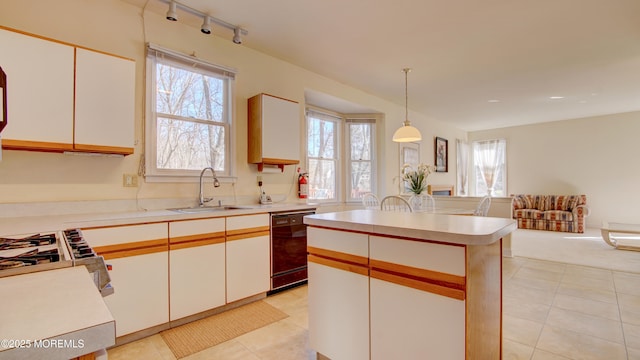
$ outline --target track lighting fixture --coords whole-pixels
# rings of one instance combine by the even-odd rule
[[[237,44],[241,44],[242,42],[241,36],[248,35],[248,31],[236,25],[224,21],[220,19],[216,18],[173,0],[159,0],[169,5],[169,9],[166,14],[166,19],[172,21],[178,21],[177,9],[179,9],[186,12],[203,18],[203,22],[201,26],[201,32],[205,34],[211,34],[212,30],[212,23],[230,30],[234,33],[232,40]]]
[[[241,29],[236,27],[234,30],[233,42],[236,44],[240,44],[242,43],[241,36]]]
[[[205,15],[201,28],[201,32],[205,34],[211,34],[211,30],[210,17],[206,16]]]
[[[177,7],[175,1],[170,1],[169,4],[169,10],[168,10],[166,15],[166,19],[172,21],[177,21],[178,19],[177,13],[176,10]]]

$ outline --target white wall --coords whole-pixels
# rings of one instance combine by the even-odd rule
[[[513,194],[523,193],[534,194],[586,194],[588,204],[591,209],[591,215],[587,220],[587,227],[600,227],[603,220],[636,223],[640,223],[640,192],[638,188],[640,176],[640,146],[638,146],[638,136],[640,132],[640,112],[611,115],[553,122],[469,133],[469,141],[502,138],[507,139],[508,164],[507,175],[508,193]]]
[[[390,141],[391,135],[404,119],[404,107],[381,99],[359,90],[243,46],[233,44],[229,37],[205,36],[197,28],[166,20],[159,14],[147,12],[119,0],[1,0],[0,5],[0,24],[7,27],[130,58],[136,59],[136,146],[134,155],[123,158],[90,157],[30,152],[4,151],[0,169],[0,203],[118,199],[183,198],[197,197],[197,185],[193,183],[182,184],[148,183],[140,181],[140,188],[123,188],[121,176],[125,173],[137,173],[144,147],[143,125],[144,121],[144,70],[145,42],[151,42],[170,49],[197,56],[213,63],[236,68],[238,72],[235,89],[235,138],[237,146],[235,156],[238,179],[236,186],[224,184],[212,196],[259,196],[256,182],[257,166],[247,164],[247,99],[257,93],[264,92],[298,101],[304,105],[304,89],[312,89],[384,113],[385,120],[379,129],[379,138],[384,141],[379,151],[380,161],[379,194],[396,193],[398,186],[392,179],[398,175],[398,145]],[[455,184],[455,138],[465,138],[464,132],[445,123],[410,112],[411,123],[421,130],[424,138],[421,149],[422,161],[433,164],[433,136],[449,138],[449,173],[432,175],[429,182],[436,184]],[[264,174],[265,188],[271,193],[295,199],[294,166],[287,166],[284,174]],[[407,64],[398,64],[398,74]],[[51,87],[55,92],[55,84],[42,84]],[[19,51],[19,49],[3,49],[0,51]],[[301,122],[304,115],[301,107]]]

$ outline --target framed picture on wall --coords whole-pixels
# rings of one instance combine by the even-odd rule
[[[399,157],[400,171],[399,175],[400,193],[405,194],[409,193],[408,186],[404,180],[402,180],[402,171],[406,165],[410,166],[414,171],[420,163],[420,147],[419,143],[413,143],[399,143]]]
[[[435,162],[436,172],[448,172],[448,140],[440,137],[436,137],[434,146]]]

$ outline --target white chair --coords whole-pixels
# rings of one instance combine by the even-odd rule
[[[380,205],[380,209],[384,211],[409,212],[412,212],[412,208],[408,201],[403,198],[399,196],[387,196],[381,201]]]
[[[491,201],[491,197],[489,196],[484,196],[479,203],[473,215],[478,216],[487,216],[490,207]]]
[[[365,209],[376,209],[376,210],[380,209],[380,202],[378,198],[375,194],[371,193],[366,193],[362,198],[362,203]]]
[[[414,195],[408,200],[411,206],[414,211],[431,212],[435,211],[435,201],[432,195],[424,193],[418,195]]]

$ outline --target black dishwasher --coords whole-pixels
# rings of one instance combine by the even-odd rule
[[[315,214],[315,211],[307,210],[303,211],[280,213],[273,213],[271,216],[271,254],[272,258],[271,267],[271,291],[290,287],[294,285],[304,283],[307,279],[307,231],[306,226],[303,222],[303,216]]]

